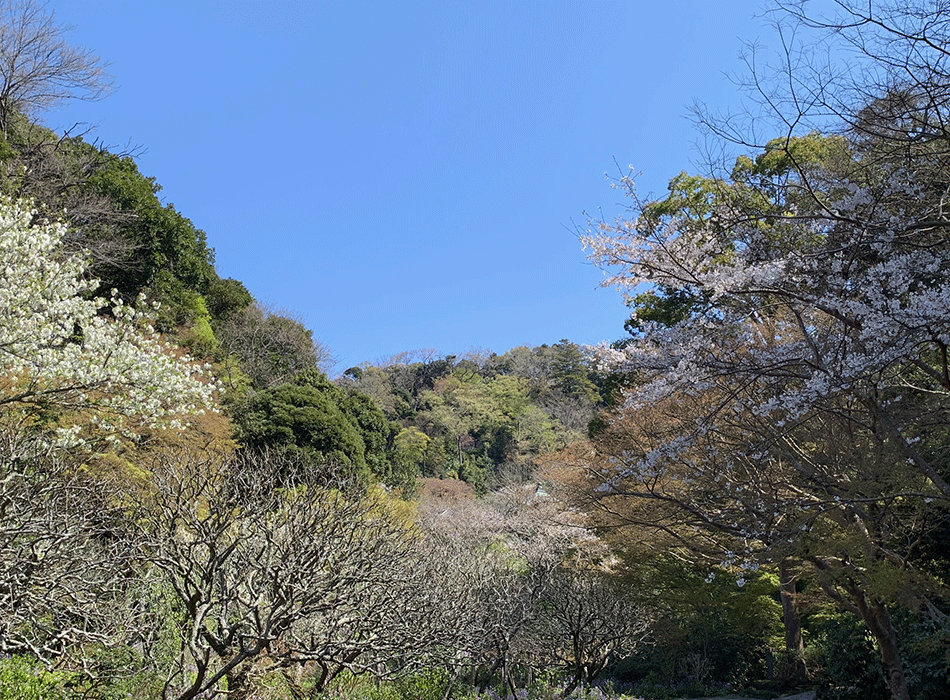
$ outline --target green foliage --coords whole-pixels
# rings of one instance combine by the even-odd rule
[[[17,151],[11,146],[7,138],[0,134],[0,163],[4,163],[12,159],[17,155]]]
[[[880,660],[873,642],[861,621],[846,612],[827,616],[817,621],[814,627],[815,643],[820,649],[817,660],[821,667],[817,685],[816,700],[875,700],[888,696]]]
[[[128,218],[121,228],[121,234],[134,249],[135,265],[121,263],[102,273],[103,282],[115,287],[129,299],[148,287],[158,301],[175,307],[183,301],[178,297],[181,288],[202,294],[206,293],[215,277],[213,252],[207,245],[206,236],[170,205],[163,205],[157,196],[161,188],[154,179],[141,175],[133,160],[127,157],[111,157],[107,164],[90,178],[89,185],[94,191],[109,198],[119,212]]]
[[[0,160],[4,165],[0,179],[0,191],[14,197],[32,199],[45,218],[60,219],[64,211],[68,213],[71,220],[86,227],[98,228],[110,216],[104,214],[99,202],[90,194],[85,186],[91,173],[95,172],[104,162],[104,151],[78,136],[61,136],[19,114],[12,115],[7,133],[0,137]]]
[[[941,620],[929,619],[920,614],[915,614],[905,609],[897,608],[892,615],[901,643],[901,654],[908,683],[913,698],[938,698],[950,688],[950,620]]]
[[[288,383],[252,395],[234,410],[234,419],[239,430],[238,437],[245,446],[258,451],[275,450],[295,453],[309,461],[328,464],[342,468],[354,476],[366,476],[365,444],[356,428],[334,400],[332,393],[312,384],[300,383]]]
[[[516,348],[501,356],[458,358],[451,356],[418,362],[406,361],[382,367],[364,366],[347,369],[339,383],[371,397],[403,434],[391,458],[407,468],[412,464],[423,476],[460,477],[481,491],[503,480],[506,473],[528,474],[537,455],[564,447],[584,437],[600,393],[594,376],[580,347],[566,339],[553,346]]]
[[[552,347],[552,364],[551,379],[554,387],[566,396],[576,400],[592,404],[597,403],[600,399],[597,387],[590,378],[591,372],[588,366],[587,360],[577,345],[566,339],[563,339]]]
[[[387,452],[390,440],[390,423],[369,397],[337,387],[317,370],[311,369],[298,374],[292,382],[252,394],[235,405],[232,411],[240,440],[248,448],[259,451],[270,449],[295,453],[309,460],[342,468],[362,481],[371,473],[389,485],[409,488],[414,482],[414,472],[409,466],[391,464]]]
[[[767,661],[771,644],[781,633],[781,609],[775,598],[778,580],[763,571],[745,576],[745,584],[739,587],[735,575],[720,571],[714,576],[704,569],[694,567],[666,554],[641,555],[630,563],[631,597],[658,615],[653,630],[654,645],[642,649],[614,671],[625,680],[684,690],[688,684],[707,689],[727,683],[741,685],[768,677]]]
[[[160,696],[163,683],[162,675],[153,663],[143,658],[140,648],[123,645],[101,649],[89,654],[86,665],[89,675],[73,674],[68,685],[68,699],[73,700],[149,700]],[[156,660],[162,669],[166,668],[174,661],[168,655]],[[173,641],[170,637],[163,642]]]
[[[426,457],[432,441],[429,437],[414,426],[410,426],[400,430],[394,439],[393,444],[392,460],[394,467],[407,474],[421,475],[423,467],[426,463]]]
[[[653,222],[674,217],[683,217],[695,221],[708,219],[714,206],[720,201],[722,192],[721,181],[712,178],[690,175],[684,171],[670,180],[668,185],[669,195],[664,199],[651,202],[644,206],[642,214],[646,220]]]
[[[740,181],[750,175],[765,179],[772,179],[786,176],[799,170],[817,166],[823,166],[844,158],[850,158],[848,141],[843,137],[834,135],[824,136],[817,132],[812,132],[802,137],[783,137],[770,140],[754,161],[747,156],[738,156],[732,174],[733,180]]]
[[[159,201],[160,188],[154,179],[143,176],[130,156],[113,154],[76,136],[60,136],[18,114],[11,116],[10,127],[0,146],[0,160],[5,161],[0,176],[0,189],[6,194],[35,201],[38,221],[54,221],[64,217],[71,230],[65,241],[70,252],[81,252],[89,261],[89,271],[101,281],[97,293],[106,297],[115,288],[126,302],[132,302],[143,292],[162,305],[154,324],[163,332],[182,332],[187,346],[200,355],[211,355],[216,345],[205,310],[195,325],[195,297],[207,294],[218,279],[213,267],[214,253],[207,245],[205,234],[172,207]],[[227,290],[218,285],[215,310],[223,312],[238,300],[225,298]]]
[[[179,340],[195,357],[212,357],[218,349],[219,343],[212,328],[210,314],[203,296],[184,287],[180,281],[167,277],[164,273],[160,273],[157,284],[164,289],[162,296],[173,299],[173,303],[164,309],[160,306],[154,316],[157,327],[165,329],[179,329]]]
[[[673,290],[658,284],[657,289],[641,293],[632,299],[631,305],[635,310],[632,316],[625,322],[624,327],[629,333],[634,334],[643,330],[646,323],[655,323],[670,327],[686,319],[701,307],[703,300],[685,290]]]
[[[43,666],[24,656],[12,656],[0,659],[0,700],[68,700],[71,696],[67,689],[71,674],[46,670]]]
[[[368,396],[352,390],[344,391],[327,382],[333,388],[328,390],[332,392],[345,415],[358,431],[364,446],[364,458],[369,471],[388,486],[409,490],[413,489],[419,473],[415,464],[399,463],[390,459],[388,455],[392,438],[393,427],[379,408]]]
[[[444,697],[446,688],[452,680],[447,670],[439,668],[429,668],[397,680],[394,684],[400,698],[404,700],[440,700]]]
[[[254,301],[252,296],[242,282],[232,279],[221,279],[215,275],[209,282],[207,293],[205,294],[208,310],[213,319],[219,320],[227,317],[250,306]]]
[[[353,676],[349,674],[343,674],[334,681],[332,690],[326,696],[335,700],[442,700],[447,697],[457,700],[477,700],[481,697],[465,686],[453,684],[452,676],[446,669],[438,668],[423,669],[404,677],[386,681],[382,681],[368,676]],[[451,685],[451,693],[447,695],[446,691]]]
[[[698,230],[716,233],[721,259],[731,259],[743,242],[735,240],[732,231],[738,228],[754,230],[777,248],[802,247],[807,239],[800,230],[786,225],[790,215],[800,216],[818,207],[809,187],[790,186],[790,182],[827,170],[845,171],[853,167],[854,161],[846,139],[837,135],[826,136],[813,132],[800,137],[782,137],[771,140],[754,158],[744,155],[738,157],[729,178],[705,177],[681,173],[669,181],[667,197],[643,204],[637,224],[638,230],[644,234],[661,230],[674,223],[685,241]],[[671,327],[708,308],[708,295],[697,287],[685,285],[675,288],[659,282],[650,289],[635,296],[629,303],[633,311],[624,328],[632,334],[640,333],[648,321]],[[833,192],[824,192],[822,196],[830,197]]]
[[[476,493],[483,495],[487,492],[493,465],[487,455],[463,455],[458,472],[458,478],[467,483],[473,488]]]

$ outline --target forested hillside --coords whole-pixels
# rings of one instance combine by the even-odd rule
[[[380,367],[369,365],[348,369],[339,382],[372,398],[393,424],[393,461],[407,477],[446,477],[463,479],[482,493],[488,487],[527,480],[535,469],[537,456],[563,448],[586,437],[588,425],[600,400],[600,392],[581,348],[566,339],[551,346],[515,348],[502,355],[493,354],[438,357],[431,353],[408,353]]]
[[[950,8],[923,0],[910,9],[839,3],[852,21],[821,24],[798,4],[775,6],[783,21],[859,47],[881,81],[784,67],[791,83],[755,78],[777,128],[763,144],[737,134],[732,123],[700,111],[700,122],[740,151],[725,167],[672,179],[666,197],[641,200],[632,174],[613,183],[632,203],[617,221],[591,220],[582,237],[592,260],[626,296],[631,312],[612,347],[587,348],[570,341],[452,355],[419,349],[329,376],[333,355],[297,317],[258,302],[241,281],[220,276],[207,235],[161,197],[161,185],[139,171],[134,153],[112,152],[88,133],[60,135],[42,123],[43,110],[58,99],[98,97],[110,84],[97,55],[71,47],[43,5],[21,0],[0,5],[0,700],[19,698],[362,698],[397,699],[705,696],[741,688],[764,697],[813,687],[821,698],[937,698],[950,686],[950,360],[947,73]]]
[[[483,490],[506,470],[529,474],[531,457],[583,437],[599,396],[579,347],[565,340],[549,348],[518,348],[503,355],[459,360],[455,356],[437,357],[434,351],[404,354],[384,367],[352,367],[334,387],[325,376],[333,357],[295,317],[259,305],[240,281],[219,277],[205,233],[160,198],[161,185],[140,173],[131,154],[114,154],[79,136],[59,135],[15,111],[8,119],[2,157],[5,194],[34,203],[36,222],[63,220],[69,227],[64,246],[87,259],[87,271],[98,279],[98,295],[116,293],[126,304],[150,306],[155,330],[172,338],[199,360],[212,362],[225,390],[221,398],[235,421],[238,440],[249,447],[302,450],[379,477],[391,485],[410,486],[417,475],[458,477]]]

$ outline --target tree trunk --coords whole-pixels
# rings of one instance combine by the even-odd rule
[[[566,698],[573,693],[579,684],[581,679],[576,672],[575,672],[561,694],[561,698]]]
[[[792,570],[792,563],[787,559],[783,559],[779,564],[780,588],[780,595],[783,612],[783,620],[785,632],[785,648],[788,659],[792,662],[791,680],[796,683],[804,683],[807,679],[807,670],[804,660],[804,649],[801,622],[797,601],[796,578]]]
[[[878,649],[890,695],[892,700],[911,700],[897,642],[897,634],[885,605],[883,601],[870,599],[861,582],[846,576],[839,584],[848,595],[843,595],[826,579],[821,580],[822,587],[834,599],[843,604],[845,608],[859,616],[874,639]],[[808,559],[823,574],[831,569],[820,557]]]
[[[309,693],[306,692],[300,682],[299,673],[292,673],[288,667],[282,670],[282,675],[285,681],[288,690],[293,700],[306,700]]]
[[[512,676],[512,672],[507,655],[502,665],[503,683],[511,692],[512,696],[516,696],[516,687]]]
[[[897,635],[886,607],[883,602],[869,599],[865,594],[853,587],[852,594],[862,618],[877,644],[889,691],[892,700],[911,700],[897,643]]]
[[[566,698],[576,689],[583,679],[583,661],[580,649],[578,635],[572,633],[572,643],[573,657],[571,663],[572,667],[571,671],[572,677],[562,693],[562,697]]]
[[[868,627],[878,644],[881,660],[884,667],[888,687],[890,691],[892,700],[911,700],[903,668],[902,660],[897,645],[897,636],[892,624],[889,614],[885,606],[879,603],[871,603],[870,608],[870,618],[867,622]]]

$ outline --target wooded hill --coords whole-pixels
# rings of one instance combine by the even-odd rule
[[[779,135],[762,143],[737,135],[734,122],[700,112],[702,123],[742,154],[704,175],[677,175],[663,199],[640,200],[632,173],[614,183],[631,201],[627,218],[591,221],[582,238],[592,258],[631,299],[625,341],[592,351],[569,341],[459,357],[417,351],[327,377],[328,352],[298,320],[259,305],[240,281],[220,278],[204,233],[159,197],[159,184],[139,172],[131,154],[112,153],[80,135],[58,136],[31,118],[52,99],[104,87],[98,58],[68,46],[42,7],[27,0],[0,6],[0,492],[0,697],[93,698],[321,697],[329,693],[374,698],[564,697],[606,680],[649,698],[704,694],[744,685],[764,693],[813,685],[825,698],[942,698],[950,684],[950,274],[950,114],[950,7],[926,0],[904,6],[838,2],[846,19],[818,21],[799,3],[776,3],[777,17],[828,42],[798,48],[812,58],[845,38],[868,71],[789,61],[775,82],[753,78]]]

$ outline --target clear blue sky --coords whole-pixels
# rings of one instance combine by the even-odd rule
[[[75,28],[68,36],[111,62],[118,89],[101,103],[76,103],[45,116],[46,124],[61,129],[77,121],[94,122],[96,138],[111,146],[140,146],[139,168],[163,186],[162,197],[206,232],[221,276],[242,280],[257,299],[296,314],[339,359],[334,371],[408,350],[431,348],[446,354],[481,348],[501,353],[515,346],[558,342],[594,343],[621,337],[626,311],[615,291],[598,287],[602,274],[589,265],[572,229],[585,211],[615,213],[622,200],[604,179],[616,162],[641,170],[640,191],[662,193],[669,178],[701,161],[687,107],[695,100],[726,109],[739,102],[733,81],[744,41],[772,38],[757,2],[695,0],[641,1],[394,1],[359,2],[52,0],[47,7]]]

